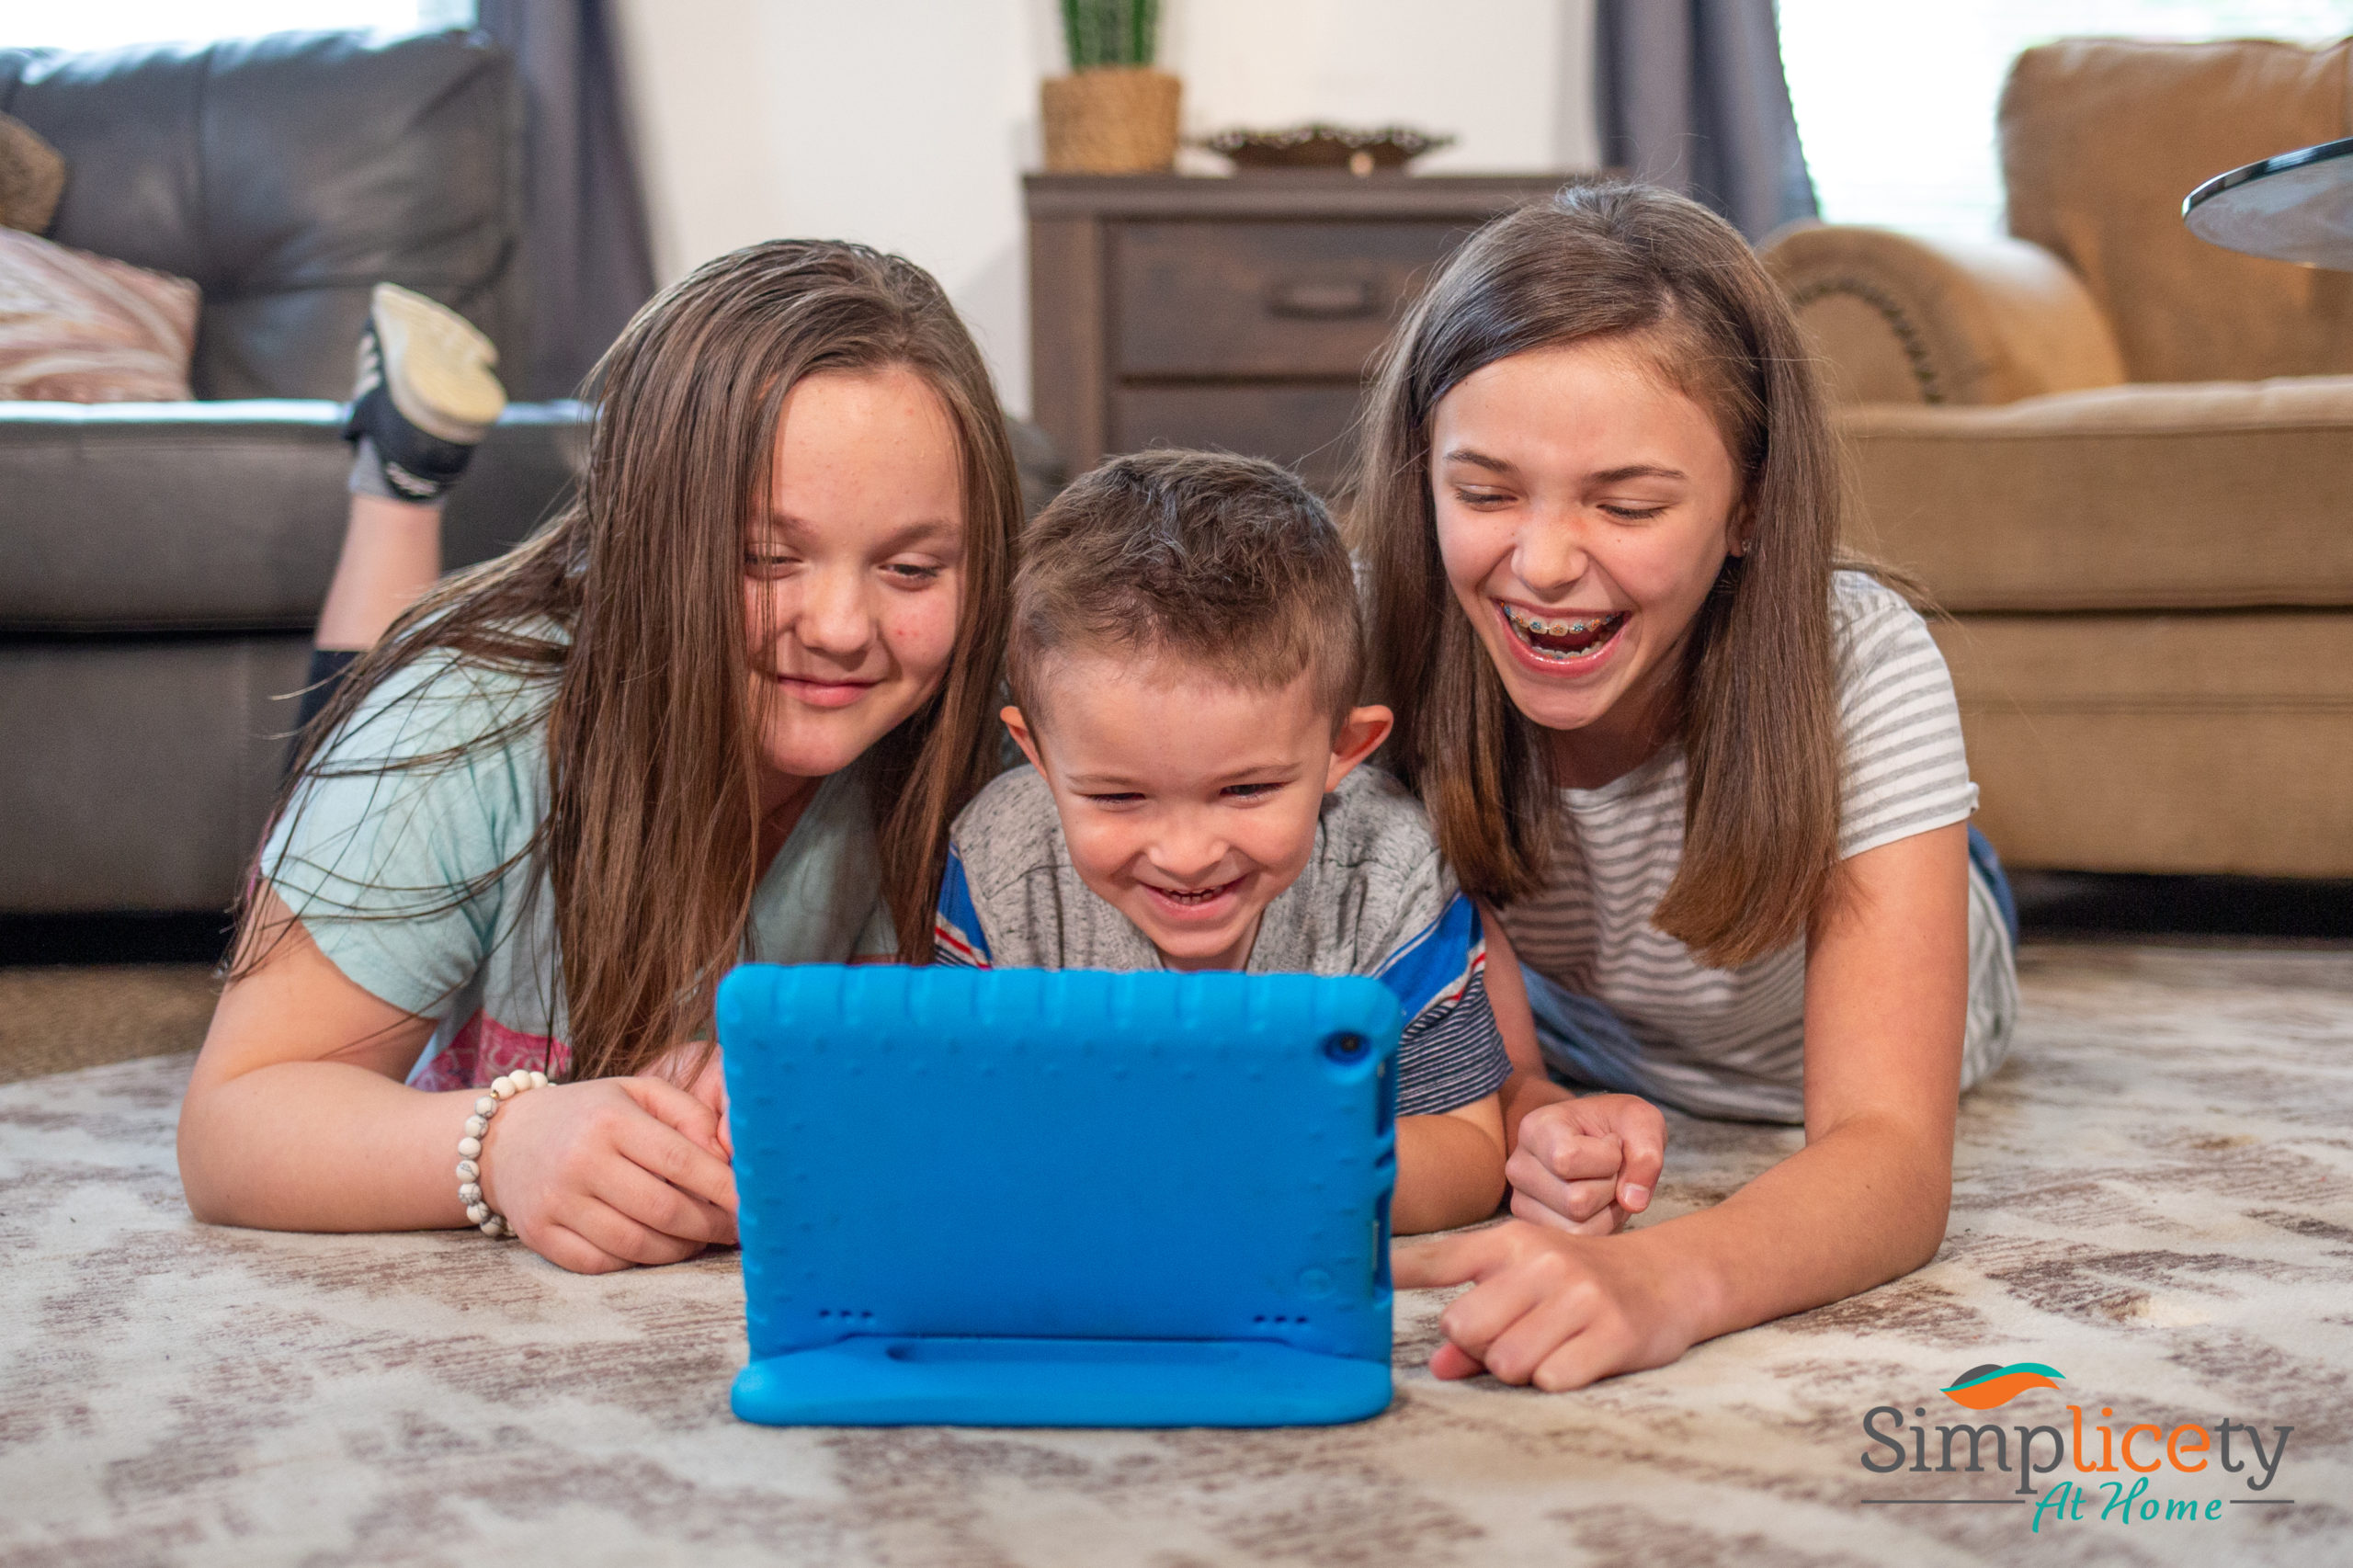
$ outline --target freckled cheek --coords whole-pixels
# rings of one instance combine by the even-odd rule
[[[797,585],[786,581],[763,582],[746,579],[744,591],[745,631],[754,646],[778,640],[798,616],[800,594]]]
[[[1619,586],[1643,607],[1657,609],[1694,607],[1713,582],[1717,567],[1709,540],[1688,538],[1663,538],[1621,546],[1604,565]]]
[[[1436,532],[1442,565],[1449,582],[1460,594],[1474,597],[1483,592],[1489,581],[1508,562],[1513,543],[1508,529],[1482,518],[1441,506],[1438,513]]]
[[[958,601],[953,594],[933,594],[888,608],[881,619],[882,638],[902,667],[916,676],[928,676],[944,668],[953,655],[957,631]]]

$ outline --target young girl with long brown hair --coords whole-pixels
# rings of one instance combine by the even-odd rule
[[[1697,1341],[1864,1290],[1926,1263],[1944,1234],[1957,1094],[2000,1062],[2015,1010],[2014,923],[1997,866],[1966,824],[1974,804],[1950,681],[1921,616],[1870,574],[1838,569],[1843,484],[1822,392],[1791,314],[1741,236],[1698,204],[1639,185],[1595,184],[1497,221],[1455,256],[1393,340],[1374,394],[1356,516],[1368,568],[1382,696],[1397,715],[1392,763],[1421,796],[1464,887],[1490,903],[1490,989],[1523,976],[1540,1038],[1516,1043],[1551,1106],[1517,1106],[1513,1223],[1399,1253],[1400,1284],[1480,1283],[1449,1307],[1434,1369],[1563,1388],[1675,1358]],[[1625,1180],[1601,1139],[1575,1136],[1576,1104],[1541,1074],[1642,1096],[1703,1116],[1803,1122],[1806,1147],[1717,1207],[1617,1237],[1570,1233],[1611,1228]]]
[[[598,367],[589,460],[576,503],[522,547],[436,587],[358,660],[303,740],[242,911],[231,973],[181,1113],[181,1167],[190,1207],[203,1220],[270,1228],[353,1231],[482,1224],[578,1271],[672,1261],[733,1236],[733,1195],[708,1044],[715,984],[737,960],[926,960],[948,823],[994,769],[1005,590],[1021,502],[1006,432],[983,362],[938,284],[908,262],[847,244],[776,242],[713,260],[643,309]],[[436,460],[463,452],[394,421],[376,426],[393,507],[437,493]],[[403,334],[398,300],[378,309],[390,355]],[[421,395],[387,362],[392,395]],[[363,397],[354,420],[389,414]]]

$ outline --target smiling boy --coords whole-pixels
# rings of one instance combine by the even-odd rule
[[[1392,1212],[1399,1232],[1448,1228],[1488,1216],[1504,1192],[1504,1128],[1497,1091],[1512,1070],[1486,994],[1480,916],[1443,863],[1418,803],[1385,776],[1360,767],[1392,727],[1387,708],[1354,705],[1363,668],[1361,621],[1349,558],[1323,506],[1294,476],[1268,462],[1209,453],[1158,451],[1118,460],[1074,483],[1030,527],[1015,582],[1006,724],[1032,766],[1000,776],[957,819],[935,927],[939,960],[982,966],[1296,971],[1376,976],[1396,994],[1407,1020],[1399,1055],[1399,1174]]]

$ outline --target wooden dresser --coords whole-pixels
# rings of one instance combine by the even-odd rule
[[[1438,261],[1486,220],[1553,191],[1569,175],[1485,176],[1352,176],[1317,171],[1215,177],[1036,175],[1027,177],[1033,417],[1051,437],[1076,474],[1110,454],[1157,445],[1212,447],[1268,457],[1291,465],[1326,493],[1339,477],[1371,358]]]

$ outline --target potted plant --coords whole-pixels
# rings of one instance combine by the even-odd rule
[[[1071,74],[1040,84],[1046,165],[1050,172],[1098,173],[1165,172],[1173,167],[1177,142],[1180,83],[1176,76],[1154,68],[1159,8],[1158,0],[1060,0]]]

